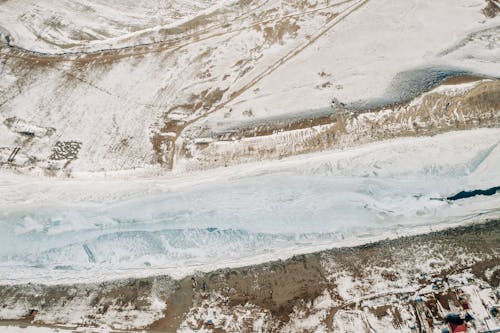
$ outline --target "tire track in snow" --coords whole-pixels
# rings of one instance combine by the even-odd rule
[[[171,154],[168,165],[173,169],[175,157],[176,144],[179,137],[181,137],[183,131],[191,125],[213,113],[221,109],[234,100],[246,91],[251,88],[263,79],[278,69],[283,65],[306,49],[327,33],[334,27],[340,23],[350,15],[367,4],[371,0],[362,0],[357,2],[339,14],[332,21],[325,24],[323,28],[316,35],[312,37],[305,43],[292,50],[269,66],[262,72],[249,82],[236,91],[232,92],[229,98],[215,106],[213,109],[187,122],[186,123],[179,132],[174,140]]]
[[[80,60],[79,57],[85,57],[90,56],[101,59],[111,59],[116,60],[124,58],[138,56],[166,51],[176,52],[181,49],[194,44],[214,38],[247,30],[259,25],[307,15],[320,11],[340,6],[356,0],[346,0],[341,2],[307,11],[285,15],[253,22],[246,26],[222,32],[217,32],[208,36],[200,37],[221,28],[225,25],[234,23],[241,18],[250,15],[241,15],[227,23],[220,24],[203,31],[170,40],[166,40],[149,43],[138,44],[116,48],[111,48],[92,51],[81,51],[57,53],[47,53],[31,50],[18,46],[10,46],[6,49],[10,51],[18,52],[21,54],[15,54],[3,53],[10,57],[31,60],[36,60],[41,58],[45,58],[45,60],[58,61],[62,62]],[[181,42],[188,40],[189,41],[179,45],[175,44]],[[141,48],[149,48],[140,52]],[[119,52],[130,52],[121,54]]]

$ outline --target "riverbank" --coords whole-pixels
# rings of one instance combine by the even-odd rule
[[[212,271],[219,268],[245,266],[335,247],[352,246],[383,239],[417,234],[499,216],[500,196],[478,196],[454,202],[440,200],[465,190],[492,188],[500,183],[498,164],[500,159],[499,128],[452,132],[431,137],[393,139],[343,150],[334,150],[262,163],[256,163],[160,178],[49,179],[20,176],[0,177],[0,206],[2,213],[0,224],[0,284],[40,283],[51,284],[76,284],[165,274],[178,279],[199,271]]]
[[[408,332],[411,325],[432,325],[442,319],[444,313],[457,311],[461,308],[455,294],[457,288],[466,289],[473,299],[472,311],[477,312],[478,322],[488,304],[498,304],[498,296],[494,294],[500,280],[500,221],[496,220],[422,235],[377,242],[356,247],[328,250],[248,267],[220,269],[209,273],[200,273],[177,280],[161,276],[142,279],[132,279],[94,284],[66,286],[22,285],[0,287],[0,296],[4,303],[0,312],[2,316],[16,308],[28,309],[16,320],[47,324],[59,324],[92,327],[106,325],[119,329],[146,329],[151,332],[196,331],[232,332],[237,331],[314,331],[321,327],[327,330],[342,326],[346,332],[367,324],[384,327],[384,332]],[[421,321],[417,312],[427,313],[425,309],[415,310],[418,297],[424,299],[425,307],[436,307],[435,301],[445,310],[441,311],[430,309],[429,320]]]

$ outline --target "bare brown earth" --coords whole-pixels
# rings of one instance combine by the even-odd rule
[[[497,16],[500,12],[500,5],[498,1],[496,0],[488,0],[487,3],[486,7],[483,10],[483,12],[486,17],[493,18]]]
[[[455,228],[428,234],[383,241],[350,248],[334,249],[311,254],[296,256],[290,259],[235,269],[229,268],[207,273],[200,273],[176,281],[166,277],[156,277],[108,282],[96,285],[51,286],[35,285],[0,286],[0,308],[5,309],[22,305],[27,309],[23,318],[12,318],[19,323],[82,325],[69,322],[64,313],[57,316],[55,321],[47,321],[46,313],[61,311],[71,312],[73,307],[84,315],[86,327],[105,323],[106,314],[120,317],[110,325],[121,327],[135,318],[128,317],[130,309],[146,313],[150,303],[149,297],[153,292],[168,305],[162,316],[147,327],[149,332],[173,332],[181,326],[195,330],[205,327],[215,332],[228,332],[232,320],[238,320],[238,314],[243,310],[252,314],[240,324],[238,331],[251,332],[256,318],[265,318],[264,332],[288,331],[289,323],[300,314],[306,316],[314,311],[311,305],[322,295],[327,295],[333,302],[323,319],[326,326],[331,328],[333,319],[339,311],[356,311],[365,307],[380,320],[390,319],[394,328],[418,322],[417,312],[426,314],[428,320],[419,324],[420,332],[442,319],[442,312],[439,308],[449,309],[450,303],[458,305],[457,291],[451,287],[444,287],[427,294],[425,304],[417,304],[411,295],[432,283],[437,277],[446,283],[456,274],[467,272],[473,274],[475,281],[495,288],[499,286],[498,269],[500,262],[500,221],[491,221],[486,223]],[[345,287],[343,277],[349,277],[358,297],[348,298],[340,290]],[[212,309],[229,314],[227,319],[219,320],[206,312]],[[401,318],[401,312],[410,313],[414,310],[413,319]],[[215,325],[209,325],[206,321],[211,318],[215,319]],[[382,283],[388,285],[380,291],[376,286]],[[427,262],[431,262],[427,269],[418,268]],[[198,284],[193,288],[192,277]]]
[[[475,82],[484,79],[483,77],[470,75],[463,75],[461,76],[456,76],[445,79],[442,83],[442,85],[454,85],[466,83]]]

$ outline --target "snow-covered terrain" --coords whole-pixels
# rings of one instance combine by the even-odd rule
[[[497,77],[500,72],[499,17],[487,17],[483,10],[489,3],[483,0],[405,0],[396,2],[387,0],[316,1],[264,0],[225,2],[195,1],[174,3],[166,9],[163,2],[103,1],[11,1],[0,2],[0,23],[4,41],[0,46],[0,160],[3,167],[13,166],[26,173],[65,174],[80,171],[103,171],[153,167],[165,170],[192,158],[184,149],[219,132],[270,120],[337,112],[339,105],[363,107],[410,99],[428,90],[450,75],[471,74]],[[8,163],[9,156],[16,147],[20,149],[14,159]]]
[[[144,31],[157,32],[161,28],[177,25],[198,14],[209,12],[212,6],[222,3],[217,1],[204,0],[174,1],[149,0],[133,1],[129,0],[57,1],[15,0],[17,1],[3,1],[0,7],[0,26],[4,29],[3,33],[10,36],[10,42],[29,50],[35,50],[39,52],[69,52],[77,49],[84,50],[102,49],[116,46],[121,40],[127,40],[131,43],[130,37]]]
[[[494,332],[500,329],[500,317],[491,310],[499,308],[498,279],[492,277],[498,273],[498,222],[492,222],[492,229],[483,229],[485,237],[478,237],[474,230],[488,227],[478,225],[392,241],[386,241],[354,248],[320,252],[316,254],[296,257],[285,262],[277,262],[255,267],[214,272],[209,296],[196,298],[180,326],[180,332],[210,332],[217,329],[233,332],[326,332],[365,333],[382,332],[386,333],[445,332],[449,328],[445,319],[450,312],[463,317],[466,313],[473,319],[466,324],[468,333]]]
[[[451,280],[461,280],[475,316],[489,317],[485,304],[500,297],[493,295],[498,273],[497,233],[480,228],[496,228],[500,214],[500,193],[447,201],[461,191],[487,190],[500,187],[500,2],[494,0],[107,0],[0,0],[0,332],[51,332],[58,327],[19,326],[15,319],[27,324],[72,325],[83,333],[88,325],[105,332],[112,329],[174,328],[189,331],[215,327],[237,332],[251,326],[253,331],[361,331],[401,331],[420,321],[419,326],[439,327],[444,311],[429,316],[426,324],[418,317],[432,310],[434,296],[446,306],[459,295]],[[367,247],[343,249],[290,258],[298,254],[429,232],[469,223],[471,234],[460,235],[465,244],[453,244],[453,235],[444,230],[439,239],[423,235],[415,246],[397,240]],[[452,272],[449,285],[439,291],[424,272],[445,278]],[[408,298],[409,293],[426,298],[426,306]],[[357,252],[365,256],[360,262],[371,271],[359,272]],[[381,255],[372,263],[365,257]],[[483,250],[475,237],[488,245]],[[237,270],[233,267],[263,264]],[[271,260],[292,258],[268,264]]]
[[[239,268],[227,268],[205,273],[199,272],[183,279],[176,280],[163,276],[85,284],[51,285],[32,283],[17,285],[0,285],[0,298],[3,303],[0,310],[0,325],[52,325],[47,328],[28,327],[43,332],[57,331],[58,327],[79,332],[102,332],[143,329],[147,332],[347,332],[367,333],[380,332],[440,332],[448,326],[444,320],[449,313],[475,318],[467,324],[470,333],[494,331],[500,327],[500,317],[492,310],[500,308],[500,296],[498,291],[500,220],[453,228],[427,234],[382,241],[360,246],[328,250],[277,261]]]
[[[44,333],[65,332],[72,332],[71,330],[47,328],[45,327],[38,327],[30,326],[22,328],[21,328],[17,326],[4,326],[6,327],[1,327],[2,331],[6,333]]]
[[[325,152],[260,164],[253,164],[189,174],[182,173],[164,178],[99,179],[91,178],[75,180],[42,180],[24,176],[2,176],[0,187],[0,283],[15,283],[37,281],[52,283],[101,280],[126,276],[148,275],[161,272],[180,277],[195,271],[255,263],[329,247],[347,245],[430,230],[453,224],[500,216],[500,195],[475,197],[454,202],[438,200],[464,190],[489,188],[500,185],[500,129],[483,129],[444,134],[433,137],[397,139],[346,150]]]
[[[59,328],[41,327],[33,326],[29,326],[21,327],[12,325],[10,326],[0,326],[3,333],[76,333],[74,332],[81,333],[98,333],[119,332],[108,328],[84,328],[68,329],[57,327]],[[127,332],[133,332],[132,330]]]

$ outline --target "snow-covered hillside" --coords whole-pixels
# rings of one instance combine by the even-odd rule
[[[0,27],[3,42],[0,53],[0,162],[3,168],[13,168],[19,171],[51,175],[144,168],[179,169],[203,158],[203,168],[221,164],[204,145],[213,141],[219,133],[234,132],[234,128],[250,127],[271,121],[334,115],[346,108],[364,108],[413,98],[428,90],[450,75],[484,75],[497,77],[500,72],[499,17],[483,11],[490,2],[482,0],[405,0],[396,2],[385,0],[312,1],[264,0],[223,2],[172,2],[166,8],[164,2],[126,1],[45,2],[24,0],[0,2]],[[498,123],[498,86],[488,92],[488,102],[472,122],[464,122],[460,115],[438,131],[447,131],[450,123],[461,122],[460,127],[494,126]],[[261,152],[257,146],[250,160],[280,157]],[[277,137],[270,132],[261,145],[272,144]],[[452,115],[471,110],[449,109]],[[494,114],[483,119],[481,111]],[[284,153],[288,155],[308,151],[303,150]],[[402,132],[391,134],[397,136],[410,134]]]
[[[198,284],[187,275],[221,268],[255,264],[315,251],[444,229],[454,225],[471,224],[470,231],[483,235],[476,223],[500,218],[500,97],[500,5],[499,0],[186,0],[0,0],[0,299],[0,331],[6,319],[92,326],[106,324],[118,329],[147,328],[154,323],[168,328],[201,329],[210,315],[216,320],[209,325],[235,332],[253,319],[260,321],[252,327],[279,327],[285,332],[335,327],[364,326],[363,331],[383,330],[391,316],[396,331],[415,322],[406,287],[432,289],[431,281],[414,272],[414,263],[443,277],[453,265],[460,265],[460,274],[476,273],[468,294],[475,293],[482,279],[497,281],[497,232],[480,236],[489,242],[485,249],[467,234],[461,236],[467,244],[442,243],[440,239],[422,237],[421,256],[411,244],[401,243],[405,253],[394,261],[374,261],[370,275],[359,275],[358,282],[343,274],[356,267],[335,271],[343,257],[325,253],[307,256],[317,267],[311,270],[304,262],[291,278],[293,289],[263,295],[268,285],[280,286],[283,282],[228,286],[232,273],[215,276],[221,292],[207,293],[205,283]],[[388,289],[401,269],[402,273],[391,299],[372,295]],[[453,249],[442,257],[448,264],[433,266],[442,249]],[[477,190],[483,194],[454,201],[454,195],[465,196]],[[288,324],[274,316],[273,307],[283,312]],[[279,263],[261,267],[262,277]],[[464,255],[467,248],[479,255],[471,260]],[[319,287],[308,295],[308,285]],[[375,313],[359,311],[360,305]],[[285,265],[296,266],[293,258]]]
[[[90,1],[78,0],[51,1],[47,0],[8,0],[1,3],[0,10],[0,25],[3,29],[2,33],[10,35],[11,43],[26,49],[41,52],[69,52],[77,50],[85,51],[115,47],[126,41],[130,44],[134,44],[133,37],[143,32],[158,33],[158,30],[177,25],[199,15],[215,10],[214,6],[221,3],[213,0],[170,1],[152,0],[94,0]]]

